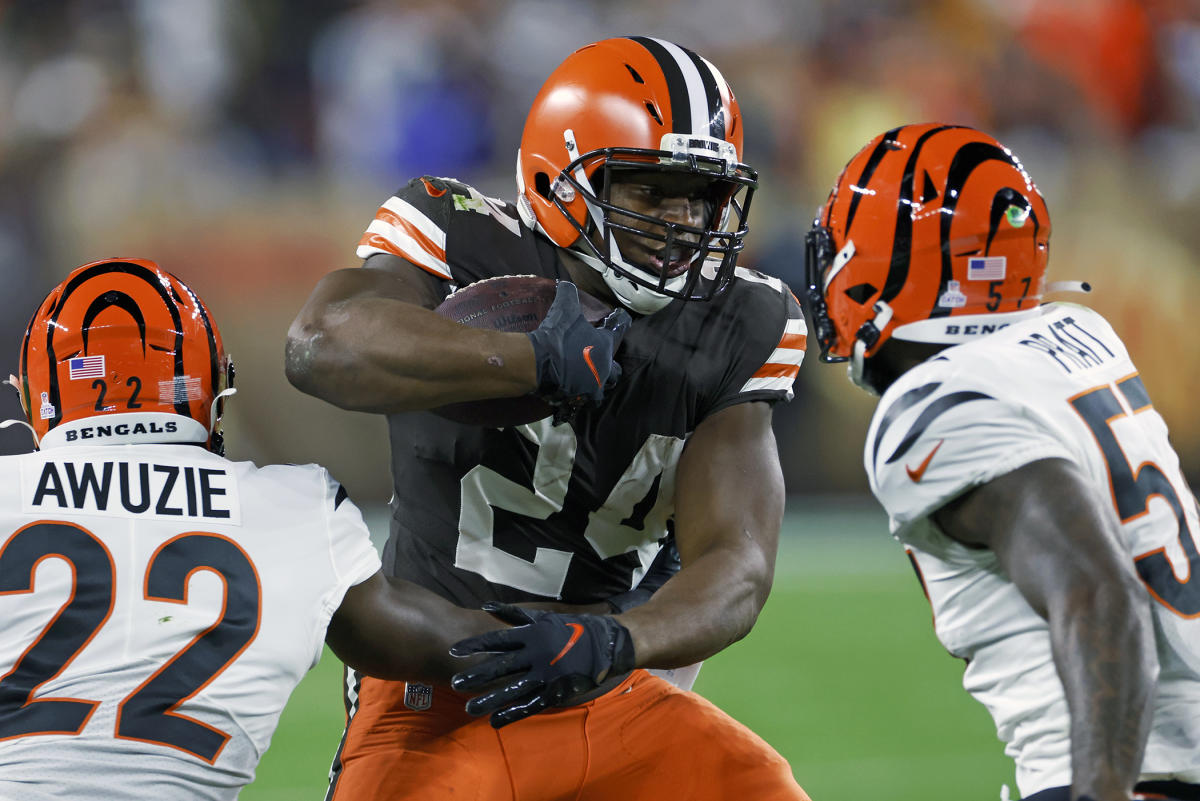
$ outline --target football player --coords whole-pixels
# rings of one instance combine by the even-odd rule
[[[465,607],[487,602],[569,604],[622,614],[572,619],[576,639],[617,655],[592,693],[497,730],[463,712],[464,696],[439,683],[417,703],[405,698],[405,684],[350,676],[347,685],[355,700],[330,787],[331,799],[568,798],[805,798],[785,761],[761,739],[699,697],[643,669],[682,669],[721,650],[750,631],[770,588],[783,509],[783,482],[771,425],[772,405],[790,398],[807,333],[797,301],[780,281],[737,265],[757,173],[741,161],[744,122],[729,86],[715,66],[686,48],[655,38],[633,37],[598,41],[571,54],[548,78],[528,113],[518,157],[516,203],[491,198],[456,180],[426,176],[409,181],[382,205],[358,244],[363,267],[333,272],[320,281],[288,333],[287,374],[296,387],[339,406],[388,415],[395,489],[384,571],[412,580]],[[545,325],[531,336],[467,328],[431,312],[454,287],[509,273],[557,278],[560,290]],[[492,428],[459,424],[422,411],[445,403],[532,393],[558,404],[560,413],[526,425]],[[636,592],[640,579],[672,533],[683,567],[654,593]],[[606,326],[593,328],[582,321],[574,285],[618,308]],[[492,717],[498,727],[552,703],[541,695],[510,714]]]
[[[217,328],[205,305],[187,286],[149,260],[115,259],[82,266],[51,292],[36,312],[25,334],[16,384],[39,450],[0,459],[0,797],[33,801],[66,798],[179,799],[232,800],[252,778],[291,691],[319,658],[325,641],[346,664],[377,676],[422,678],[451,675],[454,660],[446,652],[454,630],[476,633],[499,625],[488,614],[460,609],[422,588],[385,577],[361,515],[342,487],[319,465],[262,467],[222,458],[221,414],[234,374]]]
[[[1200,517],[1159,414],[1123,343],[1105,318],[1081,305],[1042,302],[1044,293],[1087,286],[1045,284],[1051,225],[1045,202],[1018,157],[990,136],[967,127],[928,124],[902,126],[877,136],[847,164],[808,234],[808,302],[823,361],[847,362],[853,381],[879,396],[863,457],[871,488],[890,516],[891,532],[908,552],[933,609],[937,637],[952,654],[965,660],[964,687],[989,710],[1015,766],[1022,797],[1042,801],[1126,801],[1134,791],[1200,799],[1200,583],[1190,580],[1200,568]]]

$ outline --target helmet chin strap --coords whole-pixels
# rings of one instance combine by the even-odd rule
[[[20,419],[11,419],[0,421],[0,430],[15,425],[25,426],[30,432],[34,441],[35,449],[40,449],[40,442],[36,430],[28,421]],[[20,380],[14,375],[10,374],[9,378],[1,383],[10,386],[20,394]]]
[[[16,419],[11,419],[0,422],[0,429],[2,429],[17,425],[26,427],[30,432],[33,438],[35,449],[40,449],[40,442],[36,431],[31,424],[24,420]]]
[[[210,405],[210,420],[209,431],[211,432],[216,426],[220,419],[217,413],[217,407],[218,403],[222,398],[234,395],[239,391],[233,387],[228,387],[214,397]]]
[[[893,309],[885,301],[879,300],[873,305],[873,309],[876,313],[874,317],[863,324],[856,336],[851,358],[848,367],[848,375],[851,381],[857,386],[873,395],[879,395],[878,391],[866,381],[864,374],[865,364],[865,352],[877,342],[879,336],[886,328],[893,316]],[[864,330],[874,332],[869,345],[864,337]]]

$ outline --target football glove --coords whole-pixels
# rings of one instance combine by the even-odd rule
[[[540,325],[527,335],[533,344],[536,363],[537,394],[552,405],[574,410],[588,403],[597,404],[602,400],[605,390],[614,386],[621,374],[621,366],[612,358],[631,323],[631,317],[623,308],[614,309],[597,328],[589,323],[582,312],[577,289],[572,282],[558,280],[555,298]]]
[[[595,688],[608,677],[628,672],[635,667],[634,649],[629,631],[612,617],[581,614],[571,615],[525,609],[508,604],[488,603],[482,609],[515,626],[465,639],[453,645],[450,652],[454,657],[487,652],[495,655],[453,676],[450,686],[458,691],[469,691],[503,680],[504,686],[468,700],[465,711],[474,716],[490,715],[490,724],[497,729],[556,705],[575,695]]]

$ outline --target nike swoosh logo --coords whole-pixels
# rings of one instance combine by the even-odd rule
[[[574,631],[560,652],[548,664],[553,665],[566,655],[572,649],[583,633],[583,625],[576,623],[567,623],[566,626]]]
[[[591,358],[591,351],[593,350],[593,346],[587,346],[583,348],[582,355],[584,360],[596,381],[598,386],[602,386],[603,383],[600,378],[598,371]]]
[[[908,476],[914,483],[920,482],[929,464],[936,453],[944,442],[944,439],[939,441],[915,470],[906,465],[905,469]]]

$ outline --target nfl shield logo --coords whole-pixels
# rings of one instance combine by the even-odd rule
[[[404,703],[406,707],[416,711],[422,711],[430,708],[432,701],[432,686],[425,684],[414,682],[406,682],[405,689]]]

